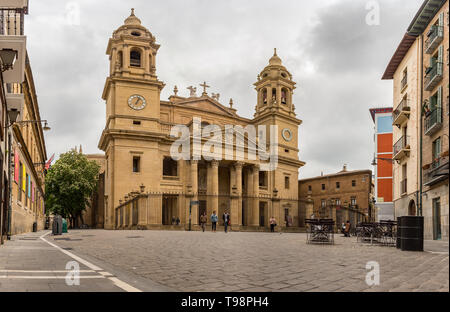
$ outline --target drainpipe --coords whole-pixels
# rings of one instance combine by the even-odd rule
[[[419,154],[419,192],[418,197],[419,201],[418,210],[418,217],[423,215],[422,207],[423,185],[423,174],[422,170],[423,156],[423,140],[422,136],[423,132],[422,111],[423,99],[423,56],[424,58],[423,50],[423,46],[424,42],[423,38],[423,34],[420,35],[421,40],[420,65],[420,103],[419,107],[420,111],[419,116],[420,117],[419,124],[420,131],[419,140],[419,149],[420,147]]]

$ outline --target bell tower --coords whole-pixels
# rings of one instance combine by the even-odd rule
[[[134,13],[134,9],[132,9],[131,14],[117,30],[113,34],[109,41],[106,53],[109,57],[110,63],[110,74],[106,81],[103,93],[103,98],[106,102],[107,108],[107,121],[112,118],[116,121],[115,116],[126,116],[133,120],[141,118],[159,118],[160,104],[160,93],[164,87],[164,83],[158,80],[156,73],[156,58],[159,47],[155,38],[148,29],[141,25],[141,20]],[[159,125],[154,124],[149,126],[156,129]],[[108,126],[116,126],[119,124],[114,122]]]
[[[295,115],[295,108],[292,102],[292,96],[296,83],[292,81],[292,76],[286,68],[282,65],[282,61],[277,54],[276,49],[274,49],[274,55],[270,58],[269,63],[258,76],[258,81],[254,84],[257,92],[257,103],[255,117],[256,118],[270,112],[276,112],[288,115],[294,117]]]

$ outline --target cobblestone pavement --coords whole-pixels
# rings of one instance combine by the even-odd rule
[[[371,246],[357,243],[355,238],[347,238],[335,235],[335,246],[306,245],[306,234],[252,233],[231,233],[151,231],[128,231],[74,230],[60,238],[47,237],[49,240],[62,247],[71,249],[77,255],[91,259],[96,263],[124,272],[130,276],[142,278],[141,285],[150,282],[165,286],[173,291],[253,291],[257,292],[284,291],[296,292],[303,291],[319,292],[324,291],[408,291],[449,291],[449,256],[448,242],[425,242],[426,252],[403,252],[392,247]],[[366,264],[370,261],[377,261],[380,266],[380,285],[370,287],[365,283],[367,271]]]
[[[71,252],[71,248],[66,248],[62,249],[49,243],[49,236],[44,236],[48,232],[41,232],[15,236],[12,240],[5,243],[5,245],[0,246],[0,292],[112,292],[135,291],[139,290],[120,279],[115,275],[105,270],[105,267],[101,267],[79,257]],[[72,284],[73,280],[72,275],[76,267],[66,265],[75,260],[79,266],[79,284]],[[69,273],[69,284],[65,281]],[[136,280],[132,280],[131,283],[138,284]],[[163,290],[154,287],[153,290]]]

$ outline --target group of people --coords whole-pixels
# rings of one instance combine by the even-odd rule
[[[228,227],[231,226],[231,220],[229,212],[225,212],[222,217],[224,225],[224,229],[225,233],[228,233]],[[215,210],[210,217],[210,219],[212,228],[212,232],[216,232],[217,230],[217,225],[219,218]],[[202,212],[204,213],[200,216],[200,224],[203,232],[207,231],[206,230],[206,226],[208,219],[206,212]],[[270,222],[270,226],[271,232],[275,232],[275,227],[277,226],[277,222],[275,218],[271,217],[269,221]]]
[[[172,225],[178,225],[176,226],[180,225],[181,221],[180,221],[179,217],[177,217],[173,216],[172,219]]]

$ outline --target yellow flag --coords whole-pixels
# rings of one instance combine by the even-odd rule
[[[24,164],[23,165],[23,190],[26,190],[26,182],[27,184],[26,177],[26,168]]]

